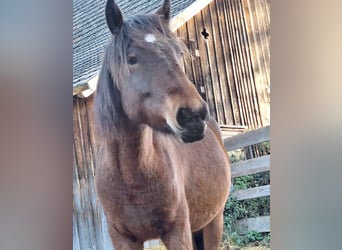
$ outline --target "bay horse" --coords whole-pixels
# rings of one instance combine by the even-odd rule
[[[218,125],[209,115],[207,105],[183,71],[182,58],[185,48],[169,29],[170,13],[170,0],[165,0],[157,11],[151,14],[130,16],[124,19],[120,10],[113,0],[107,0],[105,11],[107,24],[113,36],[106,48],[102,67],[100,71],[94,106],[97,138],[100,146],[96,164],[95,180],[97,194],[104,209],[112,242],[116,250],[143,249],[144,241],[160,237],[167,249],[175,250],[202,249],[219,249],[223,228],[223,210],[229,193],[230,183],[230,171],[229,162]]]

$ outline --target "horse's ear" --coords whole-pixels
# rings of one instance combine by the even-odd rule
[[[122,26],[123,23],[123,19],[122,14],[119,8],[113,0],[107,0],[105,11],[106,18],[107,24],[110,30],[113,35],[117,34],[120,30]]]
[[[156,11],[156,15],[157,14],[161,16],[166,20],[169,21],[170,19],[170,11],[171,7],[170,0],[164,0],[163,5]]]

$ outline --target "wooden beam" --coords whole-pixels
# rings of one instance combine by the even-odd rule
[[[270,155],[266,155],[248,160],[242,161],[235,163],[231,164],[231,176],[232,178],[253,174],[270,170]]]
[[[98,74],[96,75],[85,82],[73,85],[73,96],[76,95],[79,97],[84,98],[85,98],[91,95],[96,91],[98,80]]]
[[[264,185],[266,186],[261,186],[257,187],[234,191],[231,195],[231,197],[235,198],[237,200],[243,200],[268,196],[270,195],[270,185]]]
[[[83,91],[88,89],[88,87],[86,83],[76,83],[78,84],[73,84],[73,96],[76,95],[80,94]]]
[[[171,19],[170,25],[170,29],[173,31],[177,30],[178,28],[184,24],[195,15],[213,1],[214,0],[198,0],[196,1],[186,8],[180,13],[176,16]]]
[[[82,98],[86,98],[93,94],[95,91],[90,89],[85,89],[87,90],[83,90],[81,93],[77,94],[77,96]]]
[[[242,232],[250,231],[263,232],[270,232],[270,216],[260,216],[260,217],[244,219],[240,220],[237,222],[239,230]]]
[[[255,130],[250,131],[237,135],[233,137],[227,138],[224,139],[224,144],[226,148],[228,151],[232,151],[241,148],[270,140],[270,126],[266,126]]]

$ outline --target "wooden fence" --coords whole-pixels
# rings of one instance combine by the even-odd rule
[[[270,139],[270,126],[265,127],[261,128],[255,130],[246,132],[230,137],[224,139],[224,143],[226,148],[229,152],[247,147],[256,144],[269,141]],[[252,159],[240,161],[235,163],[231,164],[231,174],[232,178],[268,171],[270,170],[270,154],[265,156],[257,157]],[[241,231],[247,231],[251,230],[259,232],[270,232],[270,216],[259,216],[261,217],[243,219],[238,222],[238,227],[239,225]],[[270,184],[262,186],[234,191],[231,196],[237,200],[243,200],[261,197],[270,196]]]

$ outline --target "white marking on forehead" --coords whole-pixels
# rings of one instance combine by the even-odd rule
[[[145,41],[150,43],[154,43],[155,40],[156,42],[156,37],[152,34],[147,34],[145,37]]]

